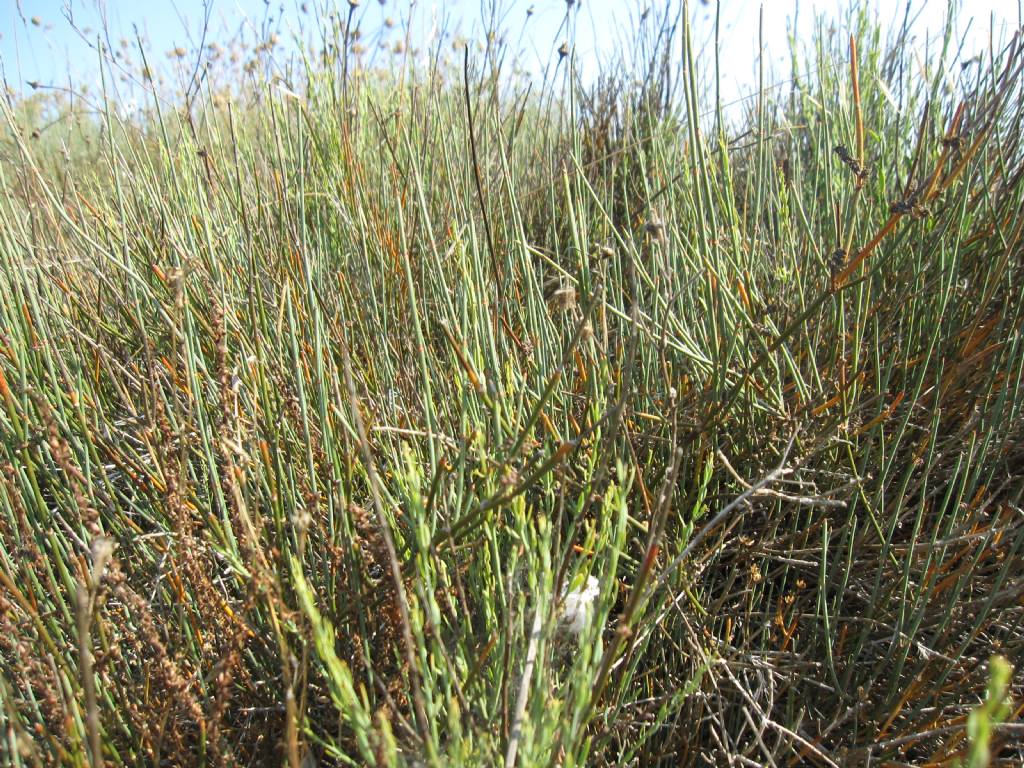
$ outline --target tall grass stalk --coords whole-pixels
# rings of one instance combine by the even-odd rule
[[[500,33],[447,56],[440,42],[424,57],[406,41],[385,59],[363,54],[356,3],[316,22],[319,41],[289,59],[269,39],[235,65],[197,69],[177,100],[158,91],[151,52],[140,46],[148,106],[125,118],[113,96],[114,61],[104,57],[106,91],[88,103],[43,96],[3,101],[0,181],[0,759],[6,764],[656,765],[936,765],[977,756],[967,725],[985,695],[989,657],[1021,658],[1024,546],[1024,214],[1024,54],[1018,33],[976,59],[959,59],[952,33],[918,59],[907,26],[885,35],[864,13],[818,23],[812,39],[792,48],[792,78],[780,85],[765,66],[754,99],[722,103],[715,46],[701,49],[686,6],[654,9],[637,22],[633,43],[584,80],[572,45],[576,8],[566,11],[566,43],[539,86],[515,76],[516,56]],[[1014,671],[985,741],[991,762],[1020,762],[1021,677]],[[564,598],[594,576],[600,591],[578,636],[561,622]]]

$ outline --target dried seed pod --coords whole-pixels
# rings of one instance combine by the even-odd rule
[[[856,184],[858,189],[864,186],[870,176],[870,168],[852,156],[848,149],[842,145],[836,145],[833,149],[833,151],[843,163],[856,176]]]

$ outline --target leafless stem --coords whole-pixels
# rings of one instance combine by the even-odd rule
[[[347,344],[342,345],[345,381],[362,456],[380,531],[388,556],[391,576],[400,614],[403,642],[416,716],[417,726],[425,743],[429,743],[429,725],[417,672],[415,648],[410,624],[408,603],[396,550],[381,498],[378,477],[358,404],[358,400],[352,376],[351,361]]]
[[[526,708],[530,682],[536,659],[538,645],[542,627],[542,619],[539,607],[535,611],[525,665],[520,683],[510,736],[504,764],[506,768],[512,768],[515,764],[521,733],[522,722]]]

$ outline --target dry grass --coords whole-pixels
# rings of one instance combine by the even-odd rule
[[[865,17],[852,15],[842,36],[821,27],[788,88],[766,89],[730,124],[683,20],[652,12],[637,29],[635,65],[609,64],[593,86],[578,85],[566,55],[539,92],[505,76],[500,37],[481,55],[419,69],[404,51],[386,73],[354,56],[356,7],[335,17],[324,44],[281,82],[272,44],[193,83],[179,101],[156,101],[126,121],[102,98],[91,112],[56,98],[59,119],[46,127],[40,99],[6,102],[0,156],[0,757],[13,765],[259,764],[492,765],[939,765],[970,758],[966,721],[985,695],[990,657],[1021,658],[1024,449],[1022,53],[1019,36],[963,68],[950,52],[913,67],[905,28],[885,40]],[[991,761],[1020,763],[1021,676],[1012,674],[1008,711],[992,705]],[[559,628],[560,597],[592,575],[600,581],[591,624],[577,639]]]

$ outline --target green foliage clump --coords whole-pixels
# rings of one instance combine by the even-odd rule
[[[274,67],[269,41],[226,84],[210,73],[126,116],[110,101],[3,104],[0,173],[0,758],[5,764],[572,765],[837,765],[1020,761],[1020,679],[996,662],[989,702],[977,711],[992,654],[1021,658],[1024,593],[1024,258],[1024,56],[1019,35],[984,59],[960,63],[951,42],[922,62],[901,28],[887,38],[863,15],[817,31],[808,50],[794,51],[792,77],[731,108],[715,98],[715,56],[697,56],[688,20],[652,12],[639,23],[635,48],[583,84],[568,46],[539,90],[514,77],[500,35],[455,63],[398,50],[388,68],[364,62],[354,45],[355,4],[332,20],[320,50],[302,48],[290,68]]]

